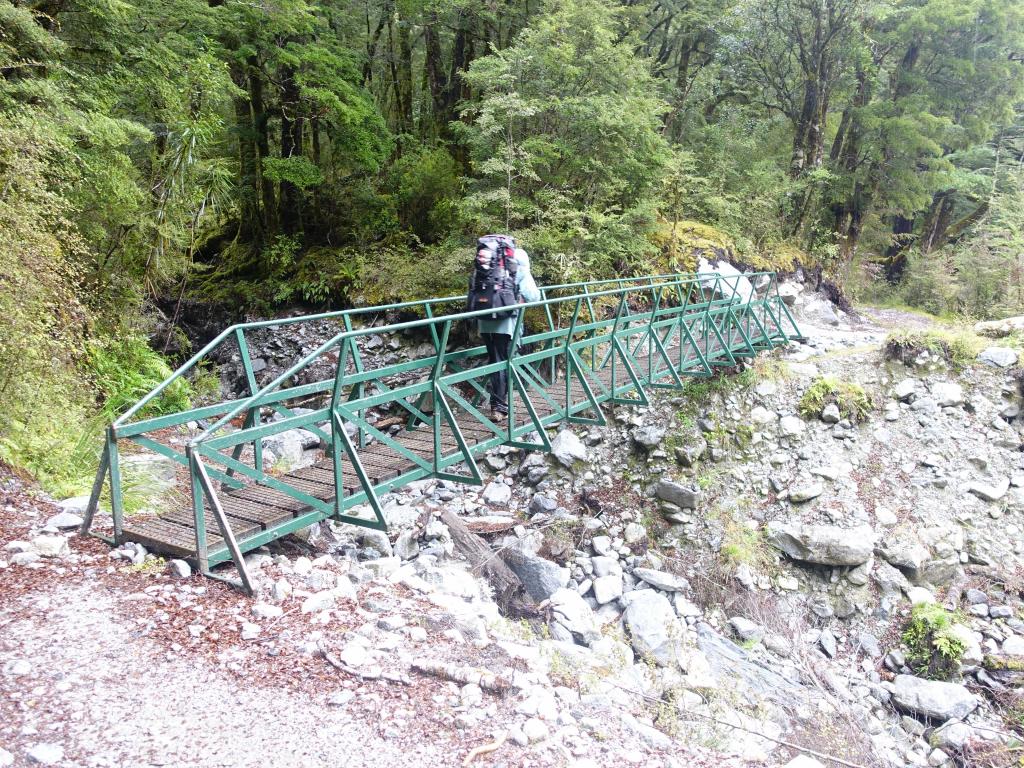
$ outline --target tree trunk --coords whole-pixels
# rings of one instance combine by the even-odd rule
[[[239,226],[237,236],[240,241],[259,244],[262,237],[262,229],[259,210],[259,178],[258,157],[255,142],[256,135],[250,101],[240,96],[235,96],[233,102],[239,150],[239,172],[238,176],[239,194]],[[247,76],[245,66],[239,62],[232,61],[230,72],[232,80],[239,89],[247,89]]]
[[[262,172],[262,162],[270,156],[268,123],[269,117],[266,111],[263,94],[263,84],[257,58],[254,54],[247,60],[247,70],[249,85],[249,92],[253,126],[255,134],[257,154],[257,172],[259,176],[260,197],[263,229],[266,238],[270,240],[277,231],[277,210],[273,184]]]
[[[282,71],[282,93],[280,139],[281,159],[301,157],[303,153],[303,119],[301,115],[300,94],[294,70],[285,66]],[[280,184],[280,194],[279,217],[282,231],[288,235],[294,235],[302,232],[301,207],[301,191],[292,181],[282,180]]]

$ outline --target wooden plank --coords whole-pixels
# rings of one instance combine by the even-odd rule
[[[241,489],[233,489],[228,495],[253,502],[259,502],[266,506],[271,506],[294,514],[309,508],[305,503],[280,492],[258,484],[253,484]]]
[[[242,538],[259,532],[263,529],[260,524],[230,515],[226,515],[228,523],[236,538]],[[194,518],[192,510],[177,509],[166,512],[161,515],[161,520],[174,523],[194,530]],[[208,533],[219,531],[216,521],[211,512],[206,521]]]
[[[127,538],[140,543],[155,551],[182,557],[195,557],[195,536],[193,528],[156,518],[143,519],[130,519],[126,521],[124,531]],[[207,537],[208,548],[214,549],[224,545],[221,536],[209,531]]]

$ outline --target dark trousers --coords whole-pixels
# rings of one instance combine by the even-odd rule
[[[508,413],[507,392],[508,388],[507,371],[504,367],[490,375],[490,408],[504,413]],[[489,364],[500,362],[504,363],[508,360],[511,342],[511,336],[506,334],[492,333],[482,333],[487,351]]]

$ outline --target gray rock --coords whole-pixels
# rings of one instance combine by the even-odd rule
[[[174,577],[180,579],[185,579],[190,578],[192,574],[192,570],[190,566],[186,561],[179,559],[173,559],[167,562],[168,568]]]
[[[0,768],[6,768],[9,766],[13,765],[14,759],[14,755],[5,749],[0,748]]]
[[[674,454],[676,461],[686,467],[692,467],[704,456],[708,449],[708,443],[702,436],[697,435],[680,445],[675,447]]]
[[[356,539],[360,546],[374,550],[384,557],[391,557],[393,554],[393,549],[389,538],[385,532],[374,529],[360,528],[356,535]]]
[[[782,417],[779,423],[780,428],[780,432],[783,436],[790,437],[794,437],[803,434],[806,430],[806,424],[798,417],[794,415],[789,415]]]
[[[642,579],[643,581],[660,590],[671,592],[684,592],[689,590],[689,583],[685,578],[666,572],[648,568],[639,567],[634,569],[632,573],[635,577]]]
[[[910,401],[916,393],[918,384],[917,380],[912,378],[905,378],[893,389],[893,396],[900,401]]]
[[[881,657],[882,653],[879,641],[873,634],[866,632],[861,632],[858,637],[858,644],[861,651],[867,656],[872,659]]]
[[[504,551],[501,557],[522,582],[527,592],[533,600],[539,602],[550,598],[559,590],[566,587],[569,583],[570,571],[547,559],[512,548]]]
[[[937,382],[931,386],[931,394],[936,403],[940,407],[950,407],[960,405],[964,403],[964,398],[963,389],[959,384],[952,382]]]
[[[854,566],[867,562],[873,552],[877,535],[870,526],[864,525],[851,528],[823,525],[803,525],[799,523],[781,524],[774,521],[767,525],[767,539],[793,559],[825,565]]]
[[[67,511],[63,511],[49,518],[46,525],[61,529],[70,529],[79,527],[83,523],[83,519],[80,515]]]
[[[764,698],[787,710],[804,697],[803,691],[798,684],[774,670],[753,660],[748,652],[730,640],[720,635],[704,622],[696,624],[698,648],[705,656],[714,675],[723,686],[727,686],[729,690],[746,689],[756,698]]]
[[[818,639],[818,643],[825,655],[831,658],[835,658],[837,651],[837,642],[835,637],[830,630],[826,629],[821,632]]]
[[[646,528],[639,523],[633,522],[629,522],[625,527],[623,531],[623,540],[627,545],[632,546],[646,541],[648,537]]]
[[[61,535],[41,535],[33,538],[31,544],[36,553],[43,557],[59,557],[63,555],[68,554],[69,550],[67,538]]]
[[[894,683],[893,699],[897,706],[912,713],[944,722],[953,718],[961,719],[972,713],[981,701],[964,686],[954,683],[926,680],[910,675],[901,674],[896,676]]]
[[[586,462],[588,457],[587,449],[577,435],[569,429],[562,429],[551,442],[551,453],[557,461],[566,467],[571,468],[578,464]]]
[[[575,590],[564,588],[555,592],[550,599],[553,623],[564,631],[574,642],[584,645],[589,645],[602,637],[596,617],[592,609]]]
[[[510,486],[500,481],[494,481],[485,486],[482,496],[483,501],[490,506],[504,507],[507,506],[512,497],[512,490]]]
[[[407,561],[415,558],[419,553],[419,546],[413,532],[408,530],[400,533],[393,545],[393,553],[403,561]]]
[[[797,488],[790,491],[789,497],[792,502],[799,503],[808,501],[821,495],[824,491],[823,483],[815,482],[808,485]]]
[[[64,757],[64,750],[62,746],[52,743],[41,743],[35,745],[28,750],[27,755],[31,762],[43,765],[54,765],[62,761]]]
[[[632,438],[635,443],[646,450],[652,450],[658,447],[664,439],[666,432],[665,428],[655,425],[644,425],[633,429]]]
[[[558,507],[558,502],[554,499],[542,493],[536,493],[531,499],[528,508],[529,515],[543,514],[552,515]]]
[[[738,637],[745,642],[759,642],[764,638],[765,630],[762,626],[748,619],[738,616],[729,618],[729,622]]]
[[[655,493],[657,497],[684,509],[696,509],[700,499],[701,493],[698,488],[691,488],[670,480],[661,479],[655,487]]]
[[[1010,486],[1010,480],[1005,477],[993,483],[988,483],[976,481],[969,484],[967,490],[971,493],[986,501],[994,502],[999,500],[1005,496]]]
[[[593,584],[594,597],[599,605],[604,605],[617,599],[623,595],[623,578],[619,575],[611,574],[606,576],[594,579]]]
[[[991,365],[1005,368],[1010,367],[1016,364],[1018,359],[1018,355],[1013,349],[1006,347],[993,346],[985,349],[978,354],[978,359]]]
[[[831,424],[837,424],[841,419],[841,414],[838,406],[834,403],[828,403],[823,409],[821,413],[821,419],[824,423]]]
[[[626,606],[623,618],[624,625],[630,636],[634,650],[642,658],[650,657],[660,666],[668,666],[678,662],[681,658],[682,628],[670,602],[659,592],[647,589],[631,591],[624,596],[622,601]]]

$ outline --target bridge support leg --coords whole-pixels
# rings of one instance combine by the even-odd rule
[[[210,505],[224,541],[230,553],[240,578],[240,582],[222,578],[210,572],[208,567],[205,574],[212,577],[218,578],[240,589],[250,596],[254,594],[251,580],[245,562],[218,498],[213,488],[204,466],[198,457],[194,457],[196,470],[203,489],[210,501]]]

